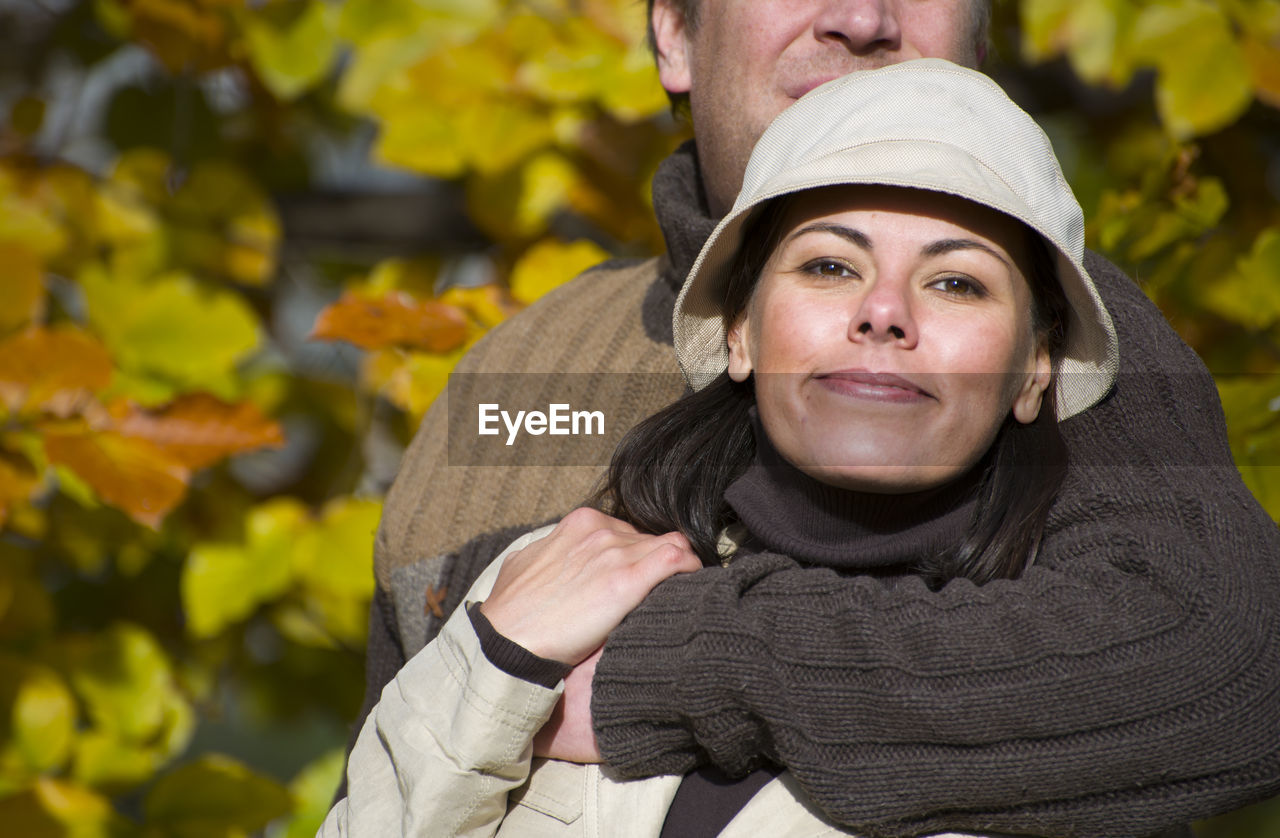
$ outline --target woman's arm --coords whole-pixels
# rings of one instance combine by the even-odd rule
[[[515,676],[520,663],[535,655],[546,663],[577,664],[593,653],[616,623],[667,576],[701,567],[681,535],[641,535],[629,526],[587,509],[573,511],[563,521],[518,539],[482,574],[468,594],[468,601],[484,600],[475,619],[462,608],[455,612],[437,638],[407,663],[385,689],[365,723],[348,760],[348,797],[333,807],[321,831],[321,835],[492,835],[505,815],[507,793],[527,780],[534,736],[551,714],[563,684],[550,688]],[[488,642],[476,632],[488,622]]]
[[[433,642],[412,658],[383,689],[380,700],[367,717],[348,760],[347,797],[334,805],[320,832],[320,836],[447,835],[481,836],[494,834],[506,812],[506,794],[528,779],[532,737],[550,714],[560,692],[517,678],[498,668],[486,656],[466,610],[458,608]],[[479,578],[467,596],[471,601],[486,598],[506,557],[550,531],[550,527],[517,539]]]

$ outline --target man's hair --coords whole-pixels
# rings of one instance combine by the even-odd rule
[[[971,0],[971,34],[975,43],[975,48],[979,44],[985,45],[988,38],[992,0]],[[691,33],[698,27],[701,4],[701,0],[670,0],[670,4],[684,17],[686,27]],[[657,54],[657,45],[652,23],[652,13],[655,0],[647,0],[647,35],[650,48],[656,60]],[[674,113],[687,113],[688,97],[686,93],[674,94],[667,92]],[[983,49],[978,49],[979,56],[983,53]]]

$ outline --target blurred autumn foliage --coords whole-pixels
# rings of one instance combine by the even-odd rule
[[[0,823],[10,835],[313,835],[338,780],[343,743],[363,692],[363,648],[379,502],[401,450],[460,354],[488,329],[576,272],[611,255],[644,256],[662,247],[648,204],[648,183],[659,161],[687,134],[669,112],[644,43],[643,3],[624,0],[4,0],[0,23],[9,43],[0,61],[0,449]],[[996,5],[990,71],[1048,127],[1090,220],[1090,244],[1127,268],[1219,375],[1237,461],[1260,501],[1280,515],[1280,0],[1021,0]],[[1252,835],[1278,823],[1273,805],[1202,825],[1202,835]]]

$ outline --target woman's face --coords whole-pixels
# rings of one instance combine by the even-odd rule
[[[936,487],[964,473],[986,452],[1010,410],[1019,422],[1035,419],[1052,371],[1047,347],[1033,329],[1032,294],[1024,276],[1026,231],[1018,222],[991,210],[951,196],[898,188],[854,186],[809,191],[796,197],[783,217],[781,237],[764,269],[746,309],[729,331],[729,374],[740,382],[754,374],[757,404],[763,426],[780,454],[807,474],[826,483],[863,491],[902,493]]]

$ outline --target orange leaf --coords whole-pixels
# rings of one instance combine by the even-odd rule
[[[396,346],[417,348],[436,353],[445,352],[463,345],[467,336],[467,321],[465,315],[455,307],[436,301],[417,301],[405,294],[393,293],[374,300],[349,293],[321,312],[316,321],[311,337],[326,340],[343,340],[365,349],[378,349]]]
[[[158,59],[172,72],[194,71],[201,72],[219,68],[231,62],[227,25],[224,18],[213,9],[203,7],[214,4],[181,2],[177,0],[132,0],[129,4],[134,38],[151,49]]]
[[[104,346],[90,334],[74,327],[60,327],[52,329],[32,328],[0,342],[0,401],[12,411],[25,404],[33,409],[64,415],[69,414],[77,403],[89,394],[108,386],[112,372],[111,359]]]
[[[1241,45],[1250,69],[1256,97],[1261,101],[1273,107],[1280,107],[1280,38],[1273,39],[1271,43],[1246,33]]]
[[[184,498],[191,472],[158,446],[144,439],[123,436],[119,433],[94,431],[83,427],[45,432],[44,449],[51,463],[67,467],[94,490],[103,501],[121,510],[138,522],[157,530],[164,517]]]
[[[284,444],[284,436],[279,424],[265,417],[253,402],[229,404],[205,394],[189,394],[158,410],[141,410],[132,406],[114,422],[113,430],[124,437],[148,441],[175,461],[192,470],[203,468],[231,455],[267,446],[278,447]]]

